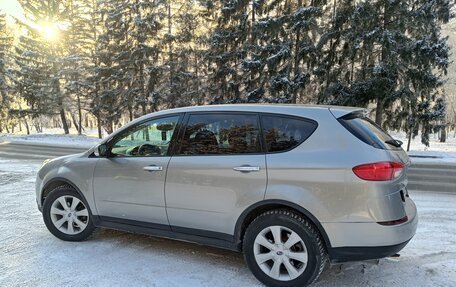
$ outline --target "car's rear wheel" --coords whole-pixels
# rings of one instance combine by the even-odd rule
[[[320,235],[313,225],[300,215],[291,211],[285,210],[274,210],[263,213],[259,216],[251,223],[247,229],[244,237],[243,248],[245,259],[250,269],[257,279],[268,286],[307,286],[317,279],[326,265],[327,258],[324,246]]]
[[[95,229],[93,222],[92,216],[87,204],[77,191],[72,188],[64,185],[53,190],[47,195],[43,205],[43,219],[49,231],[55,236],[63,240],[70,241],[81,241],[87,239],[92,234]]]

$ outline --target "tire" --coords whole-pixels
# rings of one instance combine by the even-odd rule
[[[309,221],[299,214],[289,210],[272,210],[259,215],[248,227],[244,235],[243,246],[244,258],[249,268],[256,278],[267,286],[278,286],[282,287],[301,286],[307,286],[317,280],[327,263],[327,256],[324,244],[318,231]],[[275,239],[279,238],[280,242]]]
[[[51,191],[46,197],[43,206],[43,218],[47,228],[53,235],[62,240],[69,241],[83,241],[87,239],[92,235],[96,228],[93,223],[93,216],[88,205],[78,192],[69,186],[60,186]],[[67,206],[63,206],[65,202]]]

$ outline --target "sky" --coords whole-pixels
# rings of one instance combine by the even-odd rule
[[[21,6],[18,2],[17,0],[0,0],[0,11],[2,11],[4,13],[17,18],[22,19],[24,18],[24,12]]]

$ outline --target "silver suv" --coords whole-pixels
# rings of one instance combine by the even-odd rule
[[[189,241],[243,252],[248,267],[259,280],[269,286],[302,286],[310,284],[316,280],[328,262],[339,262],[380,258],[393,255],[402,249],[415,234],[417,223],[416,208],[407,191],[407,171],[410,161],[400,144],[365,116],[363,109],[324,106],[279,105],[223,105],[182,108],[153,113],[135,120],[108,137],[99,145],[84,153],[45,161],[38,174],[36,184],[37,203],[49,231],[61,240],[76,241],[87,239],[98,226]]]

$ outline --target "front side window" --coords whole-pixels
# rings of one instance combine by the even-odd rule
[[[180,116],[173,116],[164,118],[156,119],[137,125],[121,134],[119,139],[116,140],[112,146],[111,153],[114,156],[132,157],[159,156],[167,156],[169,146]]]
[[[188,122],[182,139],[180,151],[180,155],[205,155],[216,154],[220,155],[257,153],[261,151],[259,135],[258,116],[254,114],[195,114],[189,116]]]
[[[267,152],[280,152],[292,149],[300,144],[308,138],[313,133],[317,126],[317,123],[311,120],[301,119],[276,115],[263,115],[262,120],[263,132],[266,144],[266,148]]]

